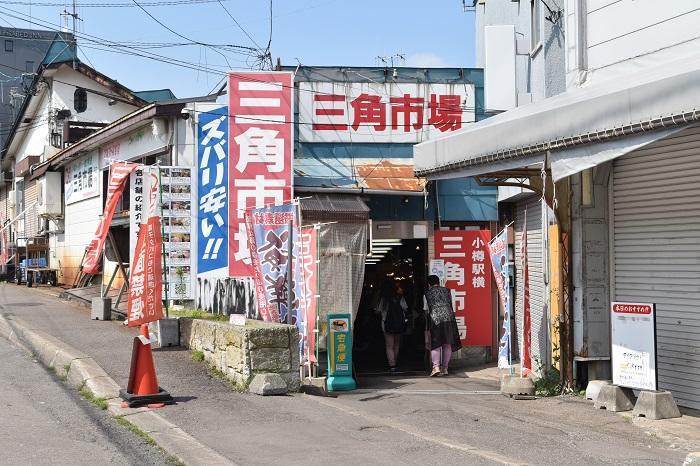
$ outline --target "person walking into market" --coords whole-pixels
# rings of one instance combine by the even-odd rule
[[[438,275],[430,275],[427,280],[428,288],[425,294],[425,306],[429,314],[428,325],[429,329],[426,338],[426,344],[430,349],[431,353],[432,369],[431,376],[447,375],[449,363],[452,353],[460,349],[461,342],[455,316],[452,305],[452,297],[449,289],[441,285]]]
[[[389,280],[384,283],[380,299],[376,310],[381,313],[382,319],[382,329],[384,333],[386,354],[390,372],[395,372],[399,353],[401,336],[405,333],[407,329],[406,312],[408,308],[406,301],[403,295],[403,290],[399,283]]]

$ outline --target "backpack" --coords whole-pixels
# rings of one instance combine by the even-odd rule
[[[404,311],[401,305],[400,299],[396,299],[394,298],[389,301],[388,307],[384,323],[384,332],[390,334],[403,334],[407,329],[407,323]]]

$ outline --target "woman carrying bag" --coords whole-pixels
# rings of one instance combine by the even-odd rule
[[[441,285],[438,275],[430,275],[427,280],[428,284],[428,289],[425,294],[425,307],[429,315],[427,322],[428,329],[426,333],[426,347],[430,349],[432,366],[431,376],[448,375],[448,366],[452,353],[461,348],[461,342],[455,316],[452,305],[452,297],[449,289]]]

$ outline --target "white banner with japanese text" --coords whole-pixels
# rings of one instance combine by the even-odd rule
[[[427,83],[416,83],[300,82],[299,87],[299,141],[304,142],[402,143],[415,143],[452,133],[475,121],[475,97],[473,85],[462,83],[449,84]]]
[[[64,186],[64,194],[65,204],[67,205],[87,199],[98,196],[100,193],[101,171],[99,167],[99,155],[96,150],[91,153],[82,157],[67,165],[65,169]]]

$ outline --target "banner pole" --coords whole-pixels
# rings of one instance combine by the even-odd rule
[[[512,357],[512,332],[511,309],[513,304],[510,298],[510,294],[511,286],[510,279],[508,276],[508,286],[506,290],[504,290],[507,294],[508,309],[504,310],[508,313],[508,347],[509,375],[512,376],[513,374]],[[511,222],[510,224],[506,226],[506,243],[505,252],[506,264],[508,275],[510,274],[509,259],[509,251],[507,243],[508,233],[508,228],[515,222]]]
[[[321,263],[320,259],[321,255],[320,244],[320,228],[321,224],[313,225],[316,230],[316,254],[317,258],[316,277],[317,284],[316,293],[316,322],[315,331],[313,336],[315,343],[316,362],[315,363],[315,376],[318,377],[319,353],[319,341],[318,337],[319,333],[320,315],[321,305],[320,307],[321,300],[320,275]]]
[[[164,237],[163,206],[162,176],[160,166],[157,166],[158,173],[159,195],[159,208],[161,228],[161,243],[163,268],[164,284],[165,310],[166,318],[169,318],[169,307],[168,290],[169,286],[167,264]]]
[[[287,310],[286,323],[291,326],[292,323],[293,290],[293,263],[294,259],[293,246],[294,248],[293,236],[294,220],[288,222],[288,260],[287,283],[287,291],[288,295],[287,300]]]

